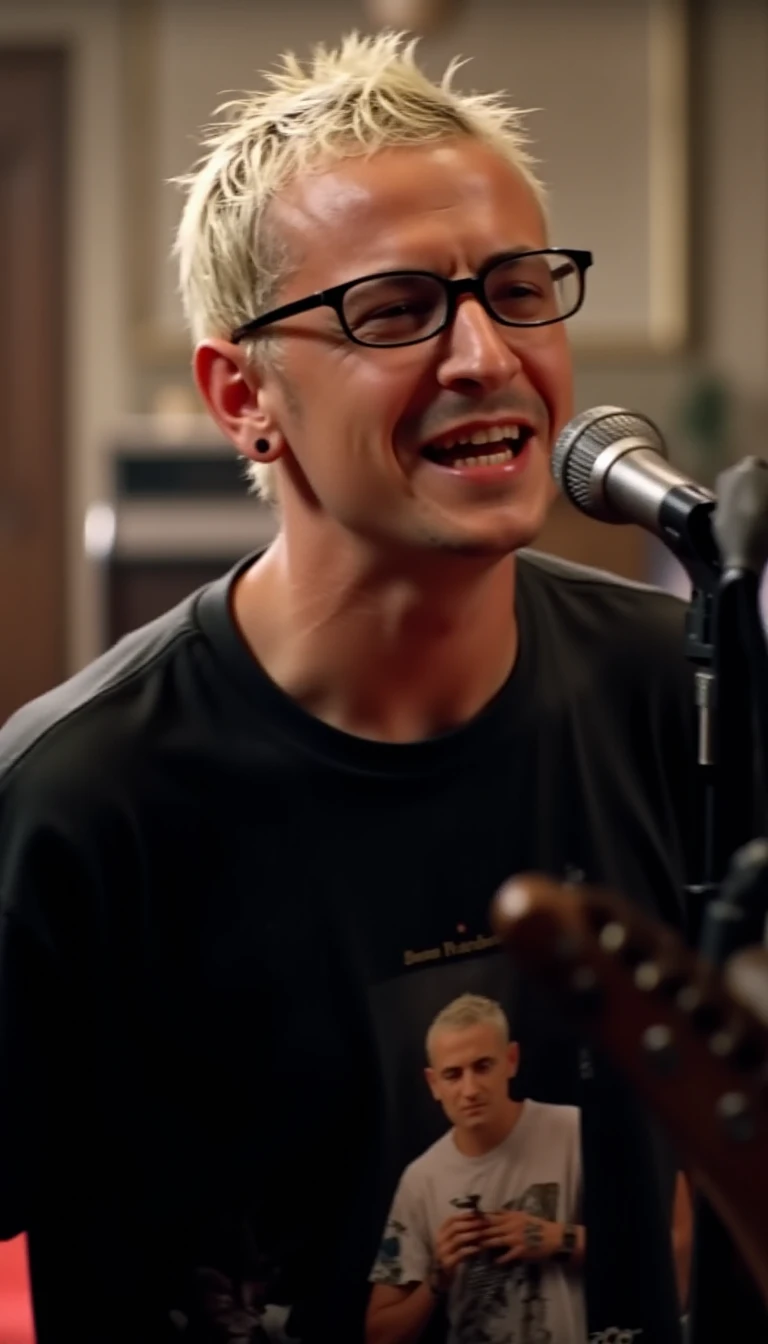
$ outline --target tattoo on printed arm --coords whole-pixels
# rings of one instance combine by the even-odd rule
[[[523,1230],[523,1237],[525,1245],[528,1250],[537,1250],[542,1246],[543,1240],[543,1228],[541,1222],[526,1221]]]

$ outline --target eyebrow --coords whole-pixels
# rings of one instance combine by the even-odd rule
[[[489,267],[501,261],[531,252],[547,252],[555,249],[548,247],[534,248],[526,245],[516,247],[492,254],[482,265]],[[560,280],[572,270],[573,263],[566,258],[560,266],[555,267],[552,271],[552,279]]]
[[[539,247],[528,244],[516,244],[490,254],[484,261],[482,266],[488,266],[507,258],[525,254],[531,252],[536,252],[549,250],[546,246]]]
[[[475,1068],[480,1065],[493,1062],[494,1057],[487,1055],[473,1059],[467,1065],[453,1064],[445,1066],[441,1072],[444,1074],[449,1072],[462,1071],[467,1068]]]
[[[477,270],[492,266],[503,260],[533,252],[550,251],[548,245],[536,246],[526,243],[518,243],[495,251],[482,260]],[[415,262],[397,264],[393,262],[388,265],[382,264],[371,274],[396,274],[416,272],[427,272],[435,274],[442,273],[425,263],[420,264]],[[359,278],[356,276],[351,279]]]

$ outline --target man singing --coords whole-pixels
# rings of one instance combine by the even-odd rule
[[[276,539],[14,717],[0,737],[0,1236],[28,1231],[38,1344],[241,1340],[273,1320],[304,1344],[360,1344],[372,1265],[398,1172],[431,1141],[411,1110],[394,1105],[399,1055],[392,1035],[414,999],[474,992],[501,1001],[513,972],[490,935],[488,905],[509,876],[532,868],[609,883],[664,919],[680,924],[693,698],[683,642],[684,606],[669,595],[529,553],[553,501],[551,446],[575,408],[567,323],[583,304],[591,256],[576,239],[554,238],[518,113],[505,97],[461,93],[453,75],[429,80],[405,39],[387,33],[284,59],[258,90],[224,109],[186,181],[177,250],[197,386],[208,413],[276,507]],[[571,1105],[604,1118],[634,1200],[631,1244],[601,1205],[587,1221],[589,1330],[635,1329],[635,1344],[674,1344],[677,1327],[668,1231],[673,1170],[643,1145],[647,1119],[629,1097],[635,1128],[612,1124],[618,1084],[584,1068],[579,1044],[527,987],[516,1019],[528,1094]],[[585,1198],[598,1197],[605,1145],[585,1143]],[[501,1239],[521,1212],[491,1207]]]

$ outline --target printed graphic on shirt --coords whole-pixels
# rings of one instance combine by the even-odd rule
[[[409,938],[403,928],[381,952],[383,976],[367,987],[374,1055],[364,1061],[381,1078],[381,1126],[385,1139],[380,1165],[385,1174],[379,1224],[373,1226],[370,1257],[359,1281],[363,1302],[380,1232],[391,1210],[377,1260],[382,1283],[396,1284],[404,1270],[403,1247],[408,1240],[410,1223],[390,1209],[404,1169],[444,1136],[455,1122],[450,1080],[428,1081],[427,1033],[446,1007],[467,995],[495,1005],[513,1029],[518,1020],[519,983],[515,969],[480,922],[452,920],[430,937],[428,930]],[[171,1316],[181,1344],[302,1344],[306,1277],[301,1271],[286,1287],[281,1259],[270,1239],[270,1219],[246,1255],[226,1242],[200,1263]],[[462,1274],[444,1331],[437,1318],[424,1336],[425,1343],[479,1344],[572,1344],[568,1333],[550,1338],[547,1277],[535,1264],[499,1267],[492,1253],[485,1252]],[[444,1210],[442,1217],[461,1212],[461,1198],[475,1195],[483,1211],[518,1210],[540,1218],[567,1187],[573,1193],[569,1203],[553,1213],[559,1219],[575,1213],[578,1194],[575,1127],[573,1141],[566,1145],[570,1175],[537,1168],[526,1180],[515,1169],[514,1186],[498,1193],[462,1183],[446,1195],[460,1202]],[[494,1075],[495,1103],[515,1092],[516,1070],[509,1069],[509,1076]],[[537,1013],[529,1053],[531,1059],[542,1058],[537,1042],[547,1036]],[[482,1096],[472,1106],[481,1113],[487,1102]],[[522,1061],[528,1048],[520,1044]]]
[[[498,1256],[486,1250],[465,1267],[457,1292],[454,1331],[457,1344],[485,1338],[490,1341],[519,1339],[519,1344],[553,1344],[553,1335],[546,1322],[546,1301],[542,1289],[542,1269],[539,1263],[510,1266],[497,1264]],[[557,1214],[559,1186],[555,1183],[531,1185],[521,1197],[508,1200],[502,1208],[529,1213],[532,1217],[554,1222]],[[509,1325],[514,1319],[519,1319],[519,1330],[516,1337]],[[479,1201],[476,1206],[479,1212],[486,1212]]]
[[[450,1003],[464,994],[484,996],[500,1005],[521,1048],[518,1069],[510,1084],[511,1093],[563,1104],[578,1104],[579,1090],[577,1044],[549,997],[529,981],[524,983],[506,955],[497,949],[487,937],[487,944],[473,954],[445,955],[410,966],[381,980],[369,991],[381,1071],[389,1107],[392,1177],[395,1181],[403,1167],[445,1131],[445,1115],[432,1097],[424,1079],[426,1034],[435,1018]],[[447,937],[405,948],[401,957],[452,944]],[[470,939],[458,935],[459,942],[481,944],[485,935],[473,931]]]
[[[538,1101],[517,1084],[526,1049],[536,1052],[536,1033],[526,1033],[530,1046],[518,1037],[520,984],[508,960],[475,940],[476,954],[465,959],[444,955],[442,942],[414,951],[404,962],[410,969],[379,984],[372,993],[383,1075],[387,1083],[392,1199],[371,1273],[368,1339],[376,1337],[375,1314],[393,1301],[377,1294],[377,1285],[402,1290],[402,1302],[421,1283],[438,1281],[444,1290],[445,1322],[440,1306],[424,1328],[425,1339],[462,1344],[585,1344],[586,1324],[581,1271],[557,1258],[561,1225],[579,1223],[581,1197],[580,1112],[563,1098],[557,1103]],[[453,1259],[459,1220],[476,1215],[468,1257]],[[508,1234],[509,1244],[483,1244]]]
[[[451,1340],[458,1344],[475,1344],[481,1340],[493,1344],[557,1344],[547,1319],[547,1297],[541,1263],[501,1265],[495,1252],[482,1251],[464,1266],[451,1293]],[[410,1229],[393,1217],[388,1223],[372,1276],[374,1282],[399,1285],[406,1281],[403,1250]],[[533,1218],[552,1221],[556,1218],[560,1193],[558,1183],[531,1184],[520,1196],[505,1201],[503,1210],[527,1212]],[[451,1198],[450,1203],[457,1209],[488,1213],[497,1211],[483,1208],[483,1194],[468,1194]]]
[[[184,1308],[171,1312],[170,1317],[182,1344],[301,1344],[300,1337],[293,1329],[291,1307],[270,1301],[276,1287],[265,1261],[260,1278],[233,1276],[211,1266],[200,1266],[195,1273],[193,1286],[186,1296]]]

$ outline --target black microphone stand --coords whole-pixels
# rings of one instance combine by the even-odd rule
[[[701,838],[700,870],[685,889],[688,941],[720,966],[731,953],[763,939],[768,906],[768,844],[755,839],[768,831],[766,784],[768,777],[768,654],[759,609],[760,578],[768,558],[768,465],[749,457],[718,477],[717,503],[704,502],[680,520],[675,518],[675,499],[665,500],[663,524],[667,541],[689,574],[693,588],[686,623],[686,655],[693,664],[697,718],[697,833]],[[753,1341],[768,1339],[768,1311],[723,1225],[706,1200],[697,1196],[694,1220],[694,1254],[691,1286],[689,1344],[724,1344],[725,1340]],[[749,1133],[749,1117],[741,1116],[730,1132],[734,1142]]]

